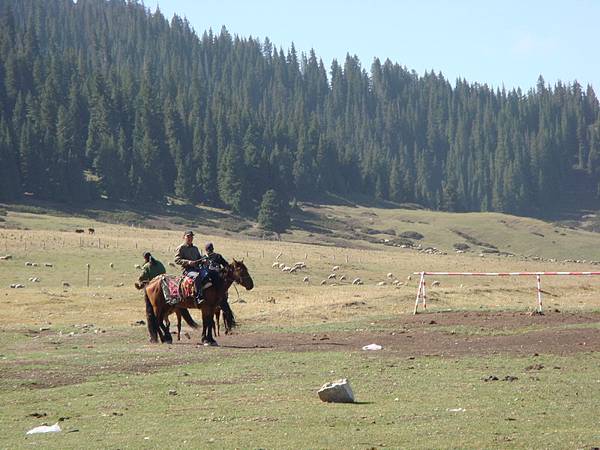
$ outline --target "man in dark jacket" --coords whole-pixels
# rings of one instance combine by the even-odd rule
[[[214,251],[214,246],[212,242],[208,242],[205,246],[206,251],[210,269],[220,271],[220,270],[229,266],[229,263],[224,259],[222,255]],[[224,313],[229,313],[233,316],[230,306],[228,302],[228,292],[225,292],[224,297],[219,305]]]

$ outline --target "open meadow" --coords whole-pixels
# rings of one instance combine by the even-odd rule
[[[169,265],[183,230],[152,229],[105,223],[83,218],[9,211],[0,234],[0,255],[12,255],[0,263],[0,292],[5,308],[0,320],[0,398],[1,448],[360,448],[590,448],[600,446],[600,423],[597,412],[600,396],[600,277],[543,277],[544,315],[531,315],[536,305],[535,278],[430,278],[440,285],[428,288],[428,311],[413,316],[419,271],[594,271],[600,267],[588,261],[600,258],[600,240],[596,233],[560,228],[544,222],[493,214],[466,215],[392,210],[362,211],[334,207],[330,212],[331,230],[344,217],[355,221],[343,231],[296,230],[281,241],[258,240],[235,232],[213,234],[201,227],[195,243],[200,246],[209,239],[226,258],[243,259],[255,281],[253,291],[230,290],[230,300],[240,326],[231,334],[218,336],[219,347],[201,347],[199,332],[183,324],[182,337],[171,345],[149,344],[142,294],[133,287],[143,251],[148,250],[174,274],[178,271]],[[315,393],[324,382],[348,377],[357,400],[355,404],[324,404]],[[426,236],[420,247],[387,245],[405,226]],[[59,421],[62,433],[26,436],[27,429]],[[302,261],[307,267],[292,274],[281,271],[274,263],[289,265]],[[452,244],[462,239],[468,242],[472,250],[456,254]],[[375,342],[384,349],[365,352],[362,347]],[[351,233],[373,237],[369,240],[352,239]],[[489,225],[493,222],[507,229],[504,234]],[[440,249],[435,253],[422,252],[428,245]],[[499,251],[481,253],[478,246]],[[359,277],[363,285],[351,285]]]

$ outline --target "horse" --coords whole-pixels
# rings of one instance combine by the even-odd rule
[[[166,303],[162,290],[160,277],[154,278],[144,288],[148,330],[150,335],[150,342],[156,343],[160,337],[161,342],[172,343],[172,338],[168,326],[165,321],[171,313],[184,309],[199,308],[202,312],[203,329],[201,342],[206,345],[218,345],[213,337],[214,315],[217,307],[234,281],[249,290],[253,289],[254,283],[243,261],[234,260],[223,271],[224,275],[222,282],[211,286],[203,290],[203,301],[198,305],[193,297],[184,298],[178,305],[170,305]],[[224,319],[231,327],[235,323],[232,315],[224,315]]]

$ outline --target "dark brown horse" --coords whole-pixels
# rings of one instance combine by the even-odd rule
[[[161,287],[161,282],[159,277],[152,280],[144,287],[148,328],[151,342],[158,342],[159,337],[162,342],[172,343],[172,338],[168,326],[165,322],[170,314],[179,309],[199,308],[202,312],[203,329],[201,342],[207,345],[217,345],[213,335],[213,318],[216,310],[228,289],[235,281],[249,290],[253,289],[254,284],[243,261],[234,261],[224,270],[222,282],[207,288],[203,290],[204,301],[198,306],[193,297],[187,298],[174,306],[166,303]],[[233,326],[233,316],[223,318],[231,321],[229,325]]]

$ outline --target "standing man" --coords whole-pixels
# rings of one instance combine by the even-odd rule
[[[200,266],[205,259],[201,254],[198,248],[193,243],[194,234],[191,230],[184,233],[184,242],[176,248],[175,263],[182,267],[183,274],[193,278],[195,283],[196,291],[196,301],[199,306],[202,301],[202,289],[201,284],[202,280],[200,274]]]
[[[150,252],[144,252],[143,256],[145,263],[142,267],[142,273],[138,280],[140,285],[144,285],[158,275],[165,274],[166,272],[164,265],[153,257]]]

